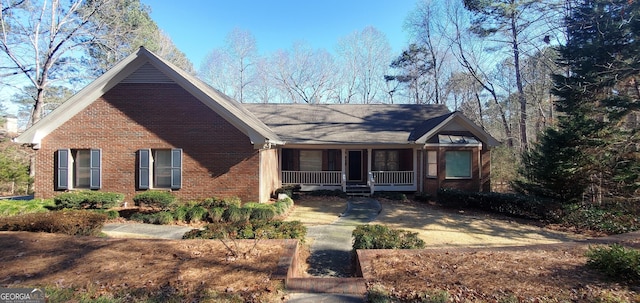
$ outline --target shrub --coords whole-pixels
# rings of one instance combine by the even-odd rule
[[[155,218],[154,222],[150,222],[150,223],[163,225],[172,224],[174,221],[174,215],[172,212],[166,211],[162,211],[152,215],[152,218]]]
[[[275,207],[272,206],[274,205],[269,205],[272,207],[258,208],[254,208],[251,210],[250,219],[253,220],[271,220],[276,216]]]
[[[407,197],[404,193],[398,192],[375,192],[373,196],[376,198],[382,198],[386,199],[399,201],[403,201],[407,199]]]
[[[561,219],[565,225],[573,226],[579,229],[585,229],[592,230],[609,234],[619,234],[634,231],[640,229],[640,211],[637,205],[625,203],[619,203],[612,201],[605,201],[599,205],[590,205],[574,204],[566,205],[563,209],[564,216]]]
[[[71,235],[97,235],[101,232],[108,215],[91,211],[83,210],[66,210],[64,211],[57,211],[41,213],[36,213],[0,218],[0,230],[9,231],[22,231],[37,232],[60,233]]]
[[[286,222],[275,220],[269,221],[259,220],[253,221],[221,222],[220,223],[208,224],[203,230],[192,230],[186,233],[183,237],[185,239],[193,239],[197,238],[208,239],[224,239],[228,238],[239,239],[297,239],[303,241],[306,234],[306,228],[301,222],[297,221]]]
[[[315,190],[308,193],[308,194],[312,196],[316,196],[333,197],[333,196],[338,197],[345,197],[347,196],[345,192],[339,189],[334,190],[330,190],[324,189],[322,190]]]
[[[628,282],[640,281],[640,250],[628,249],[618,244],[614,244],[607,247],[590,248],[586,255],[588,257],[587,266],[595,269],[603,273],[609,277],[615,279],[622,281],[630,281]]]
[[[391,229],[386,226],[374,224],[376,225],[360,225],[356,227],[352,233],[354,240],[353,249],[415,249],[424,248],[425,242],[417,237],[417,233],[413,233],[399,229]]]
[[[175,220],[177,221],[186,222],[187,220],[187,216],[190,206],[185,204],[186,205],[181,205],[176,208],[173,212]]]
[[[274,218],[276,214],[276,210],[274,204],[259,203],[255,203],[247,203],[242,207],[245,208],[250,209],[250,220],[270,220]]]
[[[57,209],[106,209],[118,206],[122,202],[124,198],[123,194],[95,191],[78,191],[76,192],[65,192],[54,197],[54,202]]]
[[[250,217],[251,209],[232,206],[231,206],[224,211],[223,216],[224,221],[231,222],[247,221]]]
[[[208,213],[209,216],[209,220],[214,223],[222,221],[224,212],[225,212],[225,208],[219,207],[212,207],[214,208],[209,208]]]
[[[471,192],[454,189],[443,188],[438,191],[438,203],[446,207],[463,208],[471,208],[494,212],[516,217],[535,219],[557,220],[559,205],[554,201],[544,198],[533,196],[527,196],[519,194],[515,194],[488,192]]]
[[[105,214],[107,217],[107,219],[114,219],[120,217],[119,212],[116,210],[105,210],[99,209],[101,210],[96,210],[94,211],[98,213]]]
[[[200,205],[195,205],[191,207],[190,207],[187,213],[187,220],[192,223],[195,223],[203,221],[208,213],[207,209]]]
[[[279,194],[285,194],[289,197],[292,198],[296,198],[302,186],[298,185],[288,185],[282,187],[275,190],[274,194],[276,198],[277,198]]]
[[[419,192],[414,195],[414,200],[421,202],[428,202],[432,200],[433,198],[434,197],[430,194],[425,192]]]
[[[163,209],[167,209],[175,200],[175,196],[169,192],[165,191],[145,191],[134,196],[133,200],[136,206],[144,206]]]
[[[291,207],[293,207],[294,203],[294,202],[291,198],[287,197],[287,198],[279,200],[275,203],[273,204],[275,209],[276,215],[282,215],[288,212]]]
[[[206,200],[202,201],[201,205],[208,209],[217,207],[226,208],[233,206],[238,207],[242,206],[241,205],[241,199],[238,197],[234,196],[232,197],[222,198],[222,199],[214,197],[205,199]]]

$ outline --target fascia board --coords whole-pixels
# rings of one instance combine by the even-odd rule
[[[126,58],[104,74],[96,79],[39,121],[20,135],[14,139],[14,142],[25,144],[39,145],[42,139],[92,103],[145,63],[146,59],[138,57],[135,53]]]
[[[455,119],[458,122],[464,125],[466,129],[479,138],[484,143],[491,147],[495,146],[500,145],[500,142],[494,138],[489,134],[459,112],[457,112],[450,116],[417,140],[415,142],[422,143],[426,143],[427,140],[439,132],[447,125]]]

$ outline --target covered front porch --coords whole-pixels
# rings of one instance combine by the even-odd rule
[[[299,149],[293,148],[282,149],[280,155],[282,185],[300,185],[302,191],[307,191],[323,189],[334,190],[338,189],[348,193],[366,193],[371,194],[377,191],[416,191],[418,182],[416,178],[417,164],[417,150],[413,148],[396,148],[380,146],[382,147],[321,148],[317,149],[303,148]]]

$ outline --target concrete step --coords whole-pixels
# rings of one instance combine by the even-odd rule
[[[346,294],[351,294],[364,295],[366,291],[365,279],[361,278],[331,278],[312,277],[308,278],[289,278],[286,282],[286,288],[288,292],[309,293],[323,293]]]

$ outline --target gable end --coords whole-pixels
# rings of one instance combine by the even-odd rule
[[[151,64],[152,63],[147,62],[123,80],[122,79],[121,83],[149,83],[168,84],[172,84],[176,82],[167,76]]]

